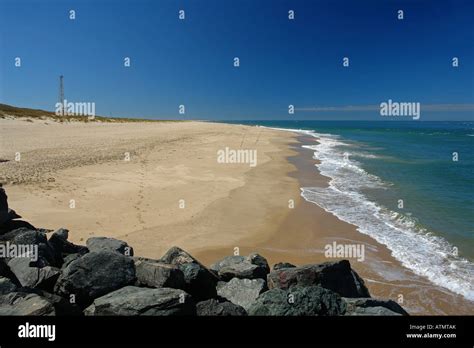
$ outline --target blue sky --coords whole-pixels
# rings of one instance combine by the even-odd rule
[[[369,107],[388,100],[421,102],[422,120],[474,119],[474,107],[467,106],[468,111],[459,112],[456,105],[474,105],[474,4],[471,0],[443,1],[430,0],[390,1],[319,1],[239,0],[235,1],[193,0],[122,1],[118,0],[73,1],[63,0],[0,0],[0,102],[18,106],[53,110],[58,98],[58,75],[65,75],[65,96],[68,101],[95,102],[97,115],[163,118],[184,118],[178,112],[178,105],[186,105],[186,119],[380,119],[379,113]],[[452,110],[436,111],[436,104],[454,104]],[[123,67],[123,57],[131,57],[131,68]],[[289,103],[295,105],[297,112],[290,116],[287,111]],[[452,68],[451,57],[459,57],[459,68]],[[186,19],[182,22],[178,18],[179,9],[186,10]],[[350,57],[350,67],[342,67],[342,57]],[[397,20],[397,9],[404,10],[405,20]],[[289,9],[295,10],[295,21],[288,21]],[[233,57],[240,57],[240,68],[233,67]],[[14,66],[15,56],[22,59],[21,69]],[[76,10],[76,20],[69,20],[70,9]],[[350,106],[367,106],[365,110],[351,110]],[[427,110],[423,114],[423,105],[432,105]]]

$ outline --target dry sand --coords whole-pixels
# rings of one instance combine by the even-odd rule
[[[340,243],[364,243],[366,254],[364,262],[350,261],[354,268],[365,278],[371,294],[398,300],[402,294],[405,307],[413,314],[473,314],[473,303],[442,289],[438,288],[404,268],[390,256],[390,251],[369,237],[361,234],[353,227],[300,198],[300,186],[327,185],[327,179],[317,173],[309,150],[301,149],[296,134],[255,127],[200,122],[144,123],[123,124],[30,122],[15,120],[0,120],[0,159],[10,160],[1,164],[0,180],[5,182],[10,205],[28,221],[36,226],[53,229],[64,227],[69,228],[71,241],[83,244],[90,236],[110,236],[125,240],[133,246],[137,255],[158,258],[171,246],[177,245],[189,251],[206,264],[233,253],[237,247],[242,255],[258,250],[272,263],[283,261],[304,264],[327,261],[323,253],[324,245],[336,241]],[[258,165],[253,169],[247,164],[223,164],[217,162],[217,151],[225,148],[257,150]],[[22,155],[19,162],[13,161],[17,151]],[[290,208],[289,199],[295,202],[294,209]],[[125,160],[125,153],[130,153],[130,161]],[[75,208],[70,208],[71,199],[75,201]]]
[[[285,159],[291,152],[287,145],[295,139],[290,135],[263,128],[199,122],[108,124],[89,123],[57,124],[30,123],[22,121],[2,121],[0,158],[11,160],[1,164],[3,181],[17,183],[6,185],[10,205],[28,221],[37,226],[54,229],[62,226],[67,227],[74,242],[83,242],[91,236],[110,236],[125,239],[135,247],[137,254],[149,257],[160,257],[171,246],[178,245],[192,252],[217,247],[238,246],[241,239],[249,238],[258,243],[268,237],[264,232],[274,230],[289,211],[288,200],[299,198],[299,187],[296,179],[282,175],[293,168]],[[217,151],[225,148],[257,150],[259,175],[254,175],[249,164],[222,164],[217,162]],[[13,155],[19,151],[22,159],[15,163]],[[236,191],[248,183],[253,190]],[[130,154],[130,161],[124,161],[126,151]],[[75,208],[70,208],[70,200],[75,200]]]

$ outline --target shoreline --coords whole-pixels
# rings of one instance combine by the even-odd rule
[[[267,241],[269,249],[273,249],[276,259],[282,259],[286,255],[287,262],[294,262],[299,264],[330,261],[338,258],[325,258],[324,253],[325,245],[333,243],[364,244],[366,257],[362,263],[353,258],[349,258],[353,268],[366,279],[366,284],[374,297],[380,297],[389,298],[396,301],[403,295],[402,305],[412,314],[425,315],[471,314],[474,309],[474,304],[460,295],[438,286],[423,277],[417,275],[405,267],[391,255],[391,250],[371,237],[358,231],[356,226],[343,221],[320,207],[300,197],[297,206],[286,219],[273,238]],[[299,180],[301,187],[324,187],[328,186],[329,178],[321,175],[315,165],[318,161],[312,158],[313,150],[305,149],[300,145],[317,144],[317,139],[311,136],[298,135],[299,147],[294,150],[299,154],[288,159],[298,170],[290,174]],[[297,234],[288,235],[286,232],[292,227],[298,226]],[[303,248],[307,245],[311,245],[308,251]]]
[[[10,150],[20,148],[27,160],[40,161],[34,156],[44,156],[47,168],[44,173],[53,177],[53,181],[6,186],[12,207],[33,225],[50,228],[66,227],[71,230],[70,237],[73,242],[83,245],[89,237],[98,236],[114,237],[129,242],[143,257],[158,258],[174,244],[183,247],[207,265],[216,260],[234,253],[237,246],[240,256],[256,252],[265,255],[270,264],[288,262],[299,265],[339,260],[324,258],[324,246],[333,242],[364,244],[366,252],[365,262],[350,260],[353,268],[364,278],[372,296],[398,300],[400,294],[405,299],[401,304],[412,314],[472,314],[474,304],[415,275],[391,256],[390,250],[318,206],[301,198],[300,187],[327,185],[328,179],[319,173],[312,158],[312,150],[304,149],[300,145],[317,142],[315,138],[293,132],[232,124],[205,122],[193,122],[176,124],[90,125],[38,125],[22,122],[2,128]],[[251,167],[240,164],[217,164],[216,151],[225,147],[257,149],[259,165]],[[78,156],[79,162],[62,169],[54,160],[56,156]],[[125,163],[119,157],[127,149],[132,155],[132,161]],[[72,196],[78,201],[74,210],[69,209],[68,203]],[[179,199],[185,200],[185,209],[179,209]],[[26,135],[35,139],[31,144],[25,139]],[[289,200],[294,200],[294,209],[289,208]],[[57,126],[61,133],[54,137]]]

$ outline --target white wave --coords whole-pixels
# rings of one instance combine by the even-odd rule
[[[357,161],[352,158],[350,151],[345,151],[348,145],[339,136],[321,134],[305,130],[304,134],[309,134],[317,138],[319,145],[303,145],[304,148],[314,150],[314,158],[318,159],[320,163],[316,164],[321,174],[330,178],[328,188],[312,187],[301,188],[301,194],[306,200],[316,204],[344,221],[358,226],[358,231],[373,238],[390,249],[393,256],[405,266],[417,274],[426,277],[433,283],[462,295],[469,300],[474,301],[474,264],[468,260],[455,255],[453,246],[443,238],[435,235],[424,229],[419,227],[414,218],[387,209],[369,200],[361,191],[365,188],[385,188],[389,185],[376,176],[366,172]]]

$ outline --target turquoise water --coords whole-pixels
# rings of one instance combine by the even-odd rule
[[[426,122],[300,121],[254,121],[237,123],[298,130],[303,133],[314,136],[320,143],[312,142],[302,145],[322,163],[317,167],[321,173],[331,178],[330,188],[302,187],[302,196],[344,220],[358,226],[360,232],[367,234],[389,247],[393,255],[407,267],[441,285],[474,301],[474,122]],[[458,161],[453,161],[453,152],[458,153]]]

